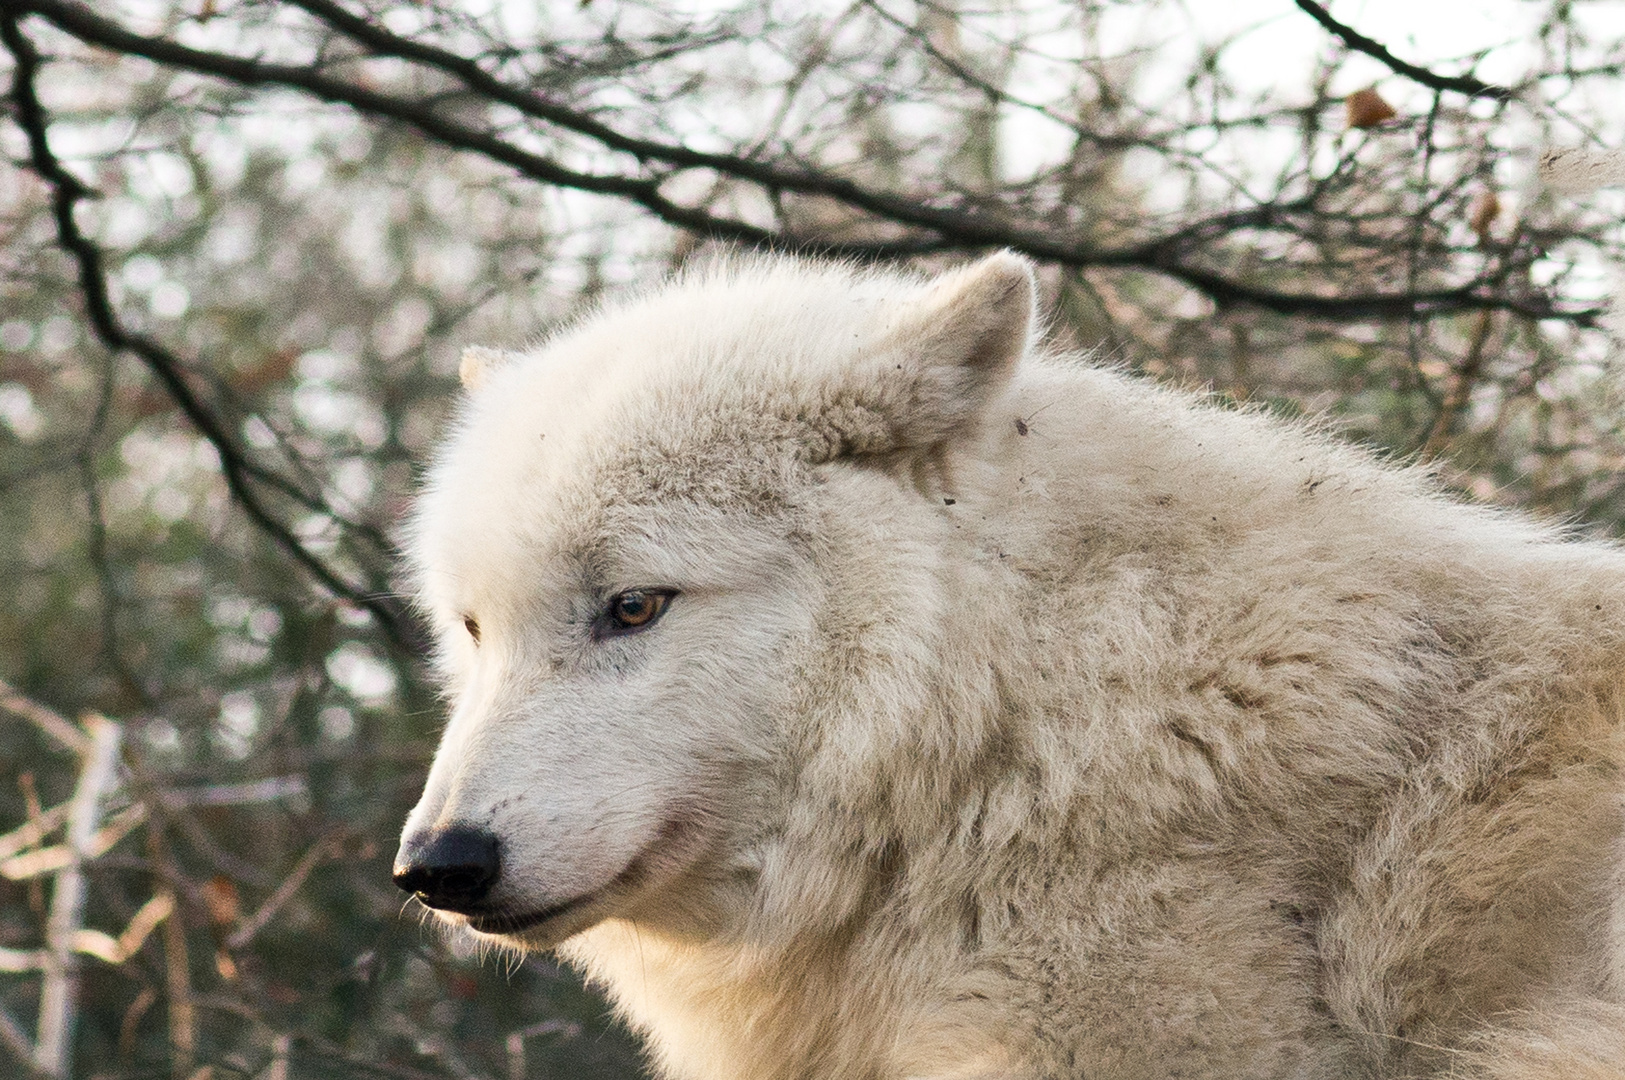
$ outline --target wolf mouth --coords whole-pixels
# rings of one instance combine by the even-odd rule
[[[585,905],[598,896],[597,891],[534,912],[514,914],[467,915],[468,925],[479,932],[498,935],[518,933],[532,928]]]
[[[680,852],[684,849],[696,827],[695,822],[685,814],[668,820],[661,826],[656,837],[604,886],[560,903],[526,913],[464,913],[471,929],[487,934],[502,935],[518,934],[570,913],[592,906],[595,902],[629,894],[648,884],[652,864],[670,858],[672,853],[662,850],[669,846]]]

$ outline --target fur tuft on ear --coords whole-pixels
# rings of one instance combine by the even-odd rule
[[[471,346],[466,348],[462,354],[459,367],[460,380],[465,389],[471,392],[478,389],[486,380],[492,371],[513,359],[513,355],[500,350],[481,346]]]
[[[939,276],[898,313],[881,349],[892,369],[878,373],[888,385],[880,411],[890,420],[894,449],[927,448],[963,437],[979,428],[984,411],[1003,392],[1030,345],[1036,322],[1036,289],[1030,262],[1012,252],[1001,251],[969,266]]]

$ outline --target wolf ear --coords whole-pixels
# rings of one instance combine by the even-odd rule
[[[890,363],[878,375],[887,384],[878,404],[891,429],[891,449],[922,449],[946,443],[976,430],[987,407],[1003,392],[1030,343],[1036,323],[1036,290],[1030,262],[1012,252],[1002,251],[969,266],[940,276],[898,313],[878,351]]]
[[[471,392],[479,388],[494,370],[513,359],[515,355],[501,350],[480,346],[470,346],[465,349],[461,357],[459,368],[460,380],[465,389]]]

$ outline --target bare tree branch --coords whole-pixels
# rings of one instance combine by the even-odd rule
[[[255,473],[242,449],[189,383],[183,362],[154,339],[125,329],[111,305],[101,250],[81,231],[74,216],[77,204],[92,194],[79,179],[65,169],[50,148],[47,138],[48,120],[34,88],[40,65],[40,55],[18,24],[18,4],[0,4],[0,37],[15,61],[11,92],[15,119],[27,135],[33,169],[50,185],[59,244],[75,259],[87,317],[98,338],[111,350],[131,353],[143,361],[200,434],[216,449],[228,490],[256,526],[332,593],[370,612],[395,644],[415,651],[418,637],[404,608],[386,593],[349,581],[313,553],[263,501],[253,484]]]
[[[1513,89],[1484,82],[1471,75],[1444,76],[1396,57],[1384,46],[1332,17],[1326,7],[1314,0],[1295,0],[1297,6],[1351,49],[1379,60],[1392,70],[1434,90],[1452,91],[1474,97],[1505,101],[1516,95]]]
[[[68,817],[69,864],[56,874],[46,934],[46,954],[39,1010],[40,1019],[34,1061],[46,1074],[65,1080],[71,1073],[73,1031],[77,1008],[78,966],[74,940],[82,925],[86,889],[82,863],[91,854],[90,846],[99,822],[102,801],[117,781],[118,752],[123,734],[121,725],[101,717],[90,717],[90,745],[85,754]]]
[[[1044,227],[1021,225],[1006,210],[936,207],[918,197],[876,192],[842,176],[627,136],[586,114],[501,82],[469,58],[389,33],[327,0],[291,0],[375,52],[421,63],[461,80],[468,89],[534,117],[594,139],[606,148],[673,170],[706,168],[759,186],[769,193],[791,192],[827,198],[889,224],[926,232],[887,241],[848,243],[765,228],[671,200],[660,191],[669,174],[638,176],[580,172],[445,114],[431,101],[405,99],[326,74],[312,66],[280,64],[190,48],[168,39],[138,35],[71,0],[6,0],[7,7],[39,14],[86,43],[247,86],[273,85],[294,88],[369,116],[407,124],[444,145],[481,154],[541,183],[629,200],[669,224],[708,237],[785,250],[821,252],[854,258],[896,258],[938,251],[1006,247],[1064,267],[1145,270],[1177,280],[1207,295],[1220,306],[1250,305],[1281,314],[1333,320],[1408,319],[1483,309],[1507,310],[1535,319],[1557,319],[1583,326],[1594,326],[1604,307],[1568,307],[1541,293],[1519,296],[1495,292],[1481,279],[1443,290],[1347,293],[1284,291],[1234,279],[1201,263],[1192,250],[1191,229],[1117,249],[1102,249]]]

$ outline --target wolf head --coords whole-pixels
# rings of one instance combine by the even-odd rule
[[[463,372],[470,396],[431,470],[405,539],[420,606],[434,627],[451,716],[424,791],[405,828],[395,879],[450,921],[513,944],[549,947],[606,918],[625,916],[683,933],[716,933],[762,907],[763,881],[811,873],[791,836],[829,818],[869,816],[900,760],[951,762],[977,741],[974,730],[935,731],[917,719],[927,700],[986,694],[985,674],[966,674],[943,659],[957,630],[945,624],[955,583],[942,555],[956,533],[952,510],[991,405],[1001,397],[1033,334],[1034,285],[1026,262],[1002,253],[928,282],[779,260],[726,263],[592,316],[530,354],[470,351]]]

